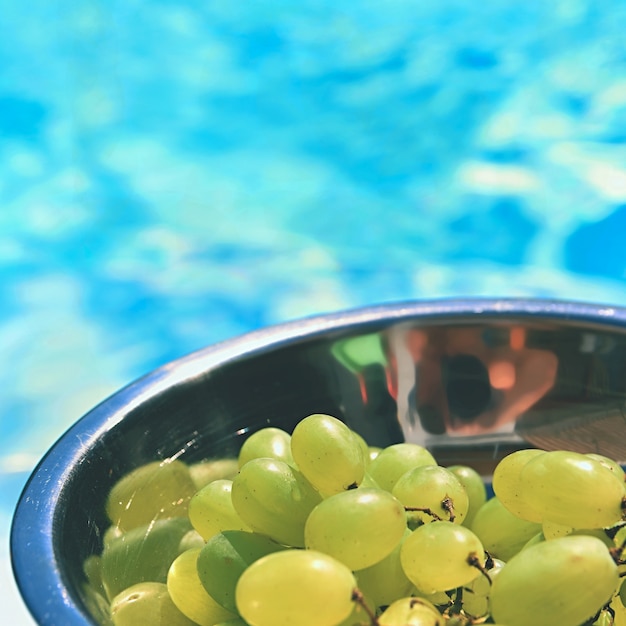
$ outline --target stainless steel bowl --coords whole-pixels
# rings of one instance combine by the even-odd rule
[[[247,435],[269,424],[291,430],[302,417],[314,412],[327,412],[342,419],[374,445],[383,446],[405,440],[420,443],[431,449],[441,464],[462,463],[474,466],[488,479],[494,464],[504,455],[523,446],[597,452],[626,462],[626,310],[605,306],[537,300],[452,300],[385,305],[302,320],[252,333],[203,350],[166,365],[116,393],[83,417],[59,439],[35,470],[22,495],[13,520],[11,546],[14,571],[25,602],[39,625],[82,626],[95,623],[89,613],[83,566],[86,557],[101,550],[106,521],[103,502],[115,480],[144,462],[175,456],[191,462],[209,457],[235,455]]]

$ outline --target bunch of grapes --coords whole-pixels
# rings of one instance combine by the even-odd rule
[[[626,568],[622,554],[626,539],[626,482],[621,465],[603,456],[565,451],[521,450],[502,459],[493,474],[494,497],[489,498],[481,476],[468,466],[441,467],[426,448],[408,442],[375,449],[335,417],[314,413],[298,423],[291,435],[276,428],[265,428],[248,437],[237,458],[187,465],[177,459],[147,464],[125,476],[113,487],[106,505],[111,525],[105,534],[103,552],[85,561],[86,595],[92,612],[103,626],[461,626],[486,623],[504,626],[626,626],[626,587],[620,583]]]

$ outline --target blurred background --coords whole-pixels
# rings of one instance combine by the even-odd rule
[[[18,3],[0,0],[0,598],[7,624],[31,624],[12,584],[8,551],[9,522],[21,488],[41,455],[74,420],[116,389],[165,362],[210,344],[260,327],[305,316],[387,301],[463,296],[533,296],[626,305],[626,6],[609,0],[558,0],[550,2],[435,0],[337,3],[326,0],[232,2],[225,0],[127,0]]]

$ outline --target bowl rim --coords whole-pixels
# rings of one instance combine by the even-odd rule
[[[529,298],[448,298],[442,299],[391,302],[315,315],[261,328],[198,350],[162,365],[112,394],[72,424],[47,451],[33,470],[22,491],[12,518],[10,534],[10,553],[13,572],[22,598],[37,624],[48,626],[89,626],[94,622],[74,598],[63,578],[54,542],[54,530],[58,517],[57,503],[61,498],[68,477],[79,465],[84,455],[102,434],[115,427],[129,411],[175,384],[207,373],[225,364],[264,353],[287,344],[294,344],[336,331],[414,320],[455,320],[470,316],[475,317],[557,320],[626,329],[626,309],[619,306],[553,299]]]

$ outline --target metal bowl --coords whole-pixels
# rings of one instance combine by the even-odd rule
[[[460,463],[472,465],[488,479],[494,464],[508,452],[526,447],[598,452],[626,462],[626,310],[605,306],[537,300],[450,300],[385,305],[307,319],[262,330],[200,351],[170,363],[116,393],[83,417],[59,439],[35,470],[23,492],[14,517],[11,539],[12,561],[17,582],[27,605],[39,625],[85,626],[96,623],[88,608],[91,602],[82,567],[87,556],[100,552],[106,523],[104,500],[114,482],[133,468],[151,460],[178,457],[188,461],[236,454],[247,435],[269,424],[291,431],[300,418],[319,411],[337,416],[375,445],[384,446],[406,440],[427,446],[442,465]]]

